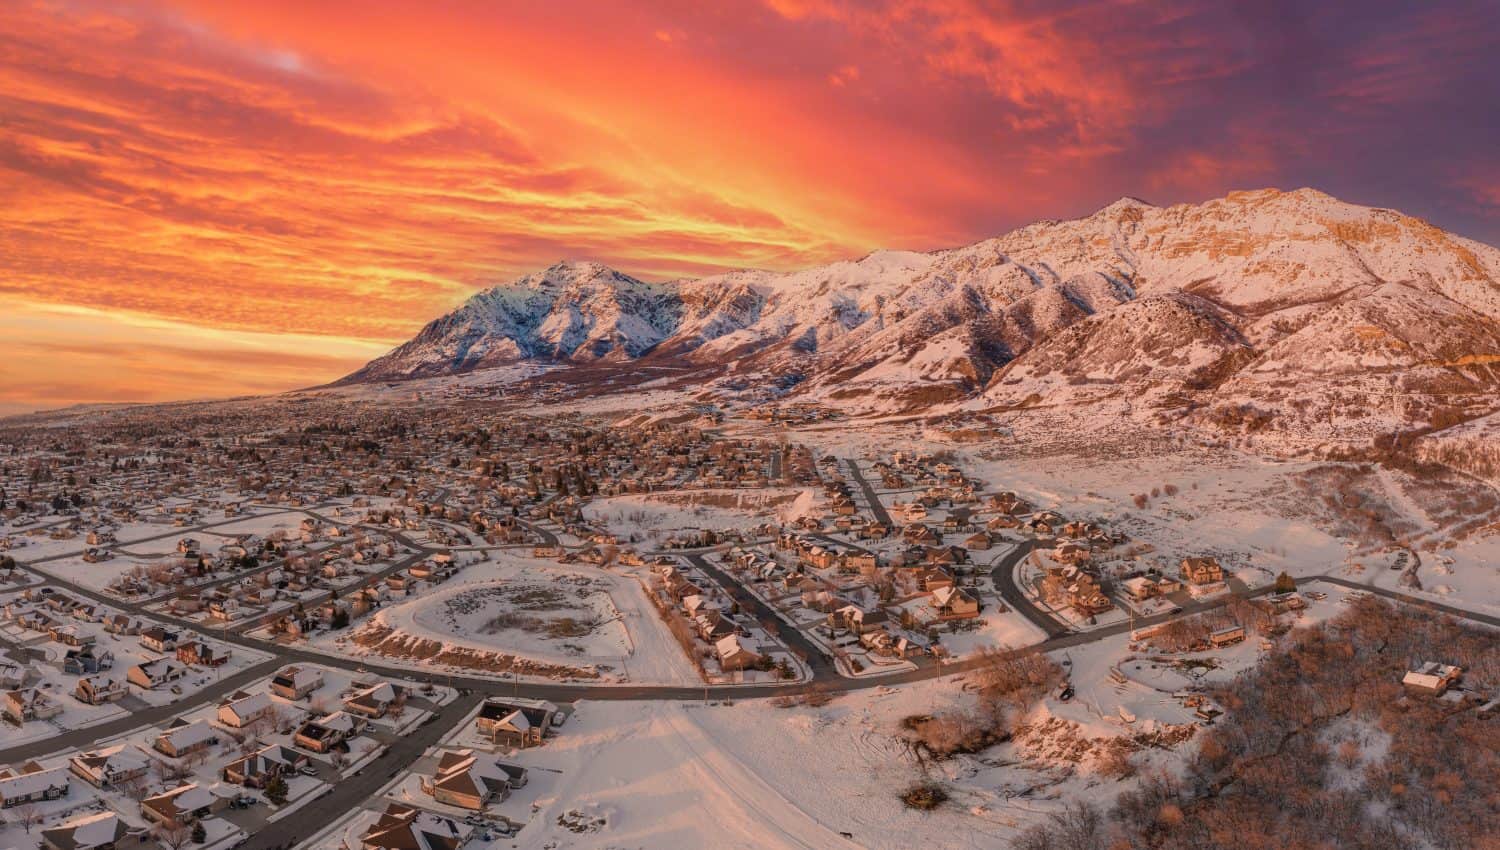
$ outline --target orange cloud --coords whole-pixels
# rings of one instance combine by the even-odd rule
[[[326,359],[395,343],[476,289],[568,257],[596,259],[648,278],[668,278],[746,266],[796,268],[885,247],[936,248],[985,237],[1037,218],[1079,215],[1124,193],[1172,203],[1265,183],[1383,190],[1369,199],[1442,221],[1444,209],[1484,227],[1470,164],[1490,161],[1496,122],[1481,106],[1499,100],[1483,5],[1453,1],[1362,16],[1356,33],[1339,10],[1112,0],[738,0],[709,4],[656,0],[627,4],[244,0],[18,0],[0,9],[0,297],[166,321],[174,328],[285,335],[284,358],[247,359],[235,386],[289,386],[344,367]],[[137,364],[141,382],[154,355],[182,393],[205,393],[224,372],[203,340],[185,357],[133,320],[117,328],[116,360]],[[55,339],[49,354],[34,338],[8,367],[12,398],[42,399],[45,383],[21,374],[49,374],[59,399],[79,395],[45,360],[105,363],[110,355]],[[1423,92],[1469,92],[1468,101],[1421,114]],[[1443,187],[1438,209],[1403,202],[1433,187]],[[112,394],[156,399],[160,389],[143,382]]]
[[[383,344],[352,341],[324,336],[208,329],[191,324],[132,313],[52,305],[11,299],[0,317],[0,416],[83,402],[133,402],[220,397],[264,393],[325,383],[332,377],[347,373],[383,351]]]

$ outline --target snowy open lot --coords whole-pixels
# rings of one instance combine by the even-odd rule
[[[521,670],[523,675],[582,676],[600,681],[690,684],[700,679],[665,630],[646,597],[635,568],[602,569],[563,565],[502,551],[465,569],[457,578],[410,599],[398,600],[379,610],[352,635],[330,635],[317,638],[319,648],[340,653],[384,655],[395,664],[426,662],[419,666],[466,670]]]

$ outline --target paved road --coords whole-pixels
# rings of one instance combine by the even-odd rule
[[[518,519],[517,517],[517,522],[524,528],[536,535],[547,545],[552,546],[556,546],[559,542],[557,536],[552,532],[534,523]]]
[[[1035,604],[1030,598],[1015,582],[1014,567],[1033,550],[1036,542],[1028,539],[1020,543],[993,563],[991,574],[993,583],[1003,600],[1046,634],[1050,640],[1058,638],[1069,633],[1070,629]]]
[[[1446,613],[1460,618],[1478,622],[1494,627],[1500,627],[1500,617],[1493,616],[1441,603],[1391,590],[1336,577],[1324,575],[1302,581],[1321,581],[1352,589],[1366,591],[1393,600]]]
[[[13,763],[35,758],[66,749],[86,749],[95,742],[114,737],[147,725],[164,724],[172,719],[206,704],[216,703],[224,696],[272,674],[284,664],[281,660],[273,659],[244,669],[168,705],[152,707],[129,713],[120,718],[80,729],[61,732],[51,737],[0,750],[0,762]],[[69,694],[58,698],[65,702],[75,699]]]
[[[658,700],[739,699],[772,696],[810,687],[806,683],[721,686],[600,685],[584,683],[520,683],[510,679],[439,675],[435,677],[466,692],[428,723],[400,739],[357,776],[338,782],[330,793],[298,813],[259,830],[246,847],[264,850],[310,835],[367,801],[391,778],[414,763],[486,695],[513,695],[564,702],[585,698],[597,700]],[[218,699],[288,663],[314,663],[393,678],[421,679],[422,670],[384,665],[253,640],[233,631],[218,635],[225,642],[277,654],[277,658],[243,670],[173,704],[132,713],[128,717],[0,751],[0,762],[14,762],[65,749],[78,749],[148,724],[154,725]],[[1069,632],[1029,602],[1014,583],[1012,566],[1031,550],[1029,541],[1001,558],[992,566],[996,586],[1004,599],[1050,635],[1047,640],[1015,652],[1052,651],[1094,642],[1128,632],[1133,624],[1124,622],[1081,632]],[[794,628],[781,630],[788,643],[807,652],[817,687],[842,692],[928,680],[974,669],[981,659],[930,665],[897,674],[858,679],[840,677],[820,649]],[[1335,577],[1316,577],[1308,581],[1326,581],[1500,627],[1500,619]],[[45,573],[43,577],[79,596],[200,631],[207,631],[203,624],[150,611]],[[689,559],[723,584],[744,608],[775,622],[775,613],[696,552],[672,552]],[[1133,627],[1140,628],[1224,606],[1229,596],[1183,605],[1180,613],[1138,618]],[[845,461],[877,519],[890,522],[882,504],[851,461]],[[421,558],[435,550],[404,540]],[[1252,598],[1272,591],[1267,587],[1238,594]],[[186,532],[176,529],[165,537]]]
[[[893,523],[890,515],[873,488],[860,472],[857,462],[851,458],[845,458],[844,462],[854,483],[861,489],[875,519],[894,532],[897,526]]]
[[[773,624],[777,627],[779,636],[789,647],[803,654],[816,680],[839,675],[834,665],[824,653],[823,649],[806,637],[799,629],[782,621],[773,609],[753,594],[744,589],[740,582],[734,579],[719,568],[710,564],[702,554],[688,554],[683,557],[716,580],[739,605],[741,609],[751,613],[759,621]]]
[[[409,766],[421,758],[427,749],[435,745],[479,704],[483,697],[476,693],[455,699],[417,729],[398,738],[377,758],[354,775],[336,782],[327,793],[288,816],[264,825],[242,846],[243,850],[269,850],[309,838],[367,802],[374,802],[378,791]]]

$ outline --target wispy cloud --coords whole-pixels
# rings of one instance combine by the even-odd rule
[[[1313,185],[1358,200],[1401,208],[1480,239],[1500,239],[1494,211],[1493,141],[1500,133],[1500,47],[1488,2],[1264,4],[1063,0],[740,0],[711,4],[650,0],[632,4],[320,2],[22,0],[0,6],[0,283],[0,298],[164,319],[174,327],[285,335],[278,354],[239,362],[277,376],[254,384],[279,387],[344,368],[328,361],[399,340],[476,289],[566,257],[594,258],[646,277],[673,277],[743,266],[795,268],[886,246],[932,248],[984,237],[1037,218],[1079,215],[1124,193],[1172,203],[1259,185]],[[53,362],[133,362],[130,345],[176,370],[211,369],[217,348],[195,339],[190,357],[145,333],[116,340],[128,349],[76,349],[56,322],[57,340],[33,340],[5,368],[12,396],[46,397],[46,382],[15,377]],[[116,394],[158,398],[159,388],[144,383]],[[209,377],[173,392],[208,392]],[[56,398],[78,396],[58,378]],[[350,346],[330,355],[319,339]]]

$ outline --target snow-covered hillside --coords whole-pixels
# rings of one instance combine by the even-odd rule
[[[428,325],[416,338],[347,378],[349,382],[446,374],[528,359],[570,362],[657,360],[774,379],[800,396],[867,413],[951,408],[998,409],[1090,402],[1109,395],[1131,398],[1141,416],[1178,418],[1220,428],[1277,427],[1377,433],[1462,409],[1473,415],[1495,409],[1500,357],[1500,250],[1454,236],[1401,213],[1345,203],[1314,190],[1241,192],[1201,204],[1161,208],[1127,197],[1079,220],[1045,221],[962,248],[926,253],[887,251],[798,272],[743,271],[653,285],[593,263],[565,263],[476,295],[458,310]]]

